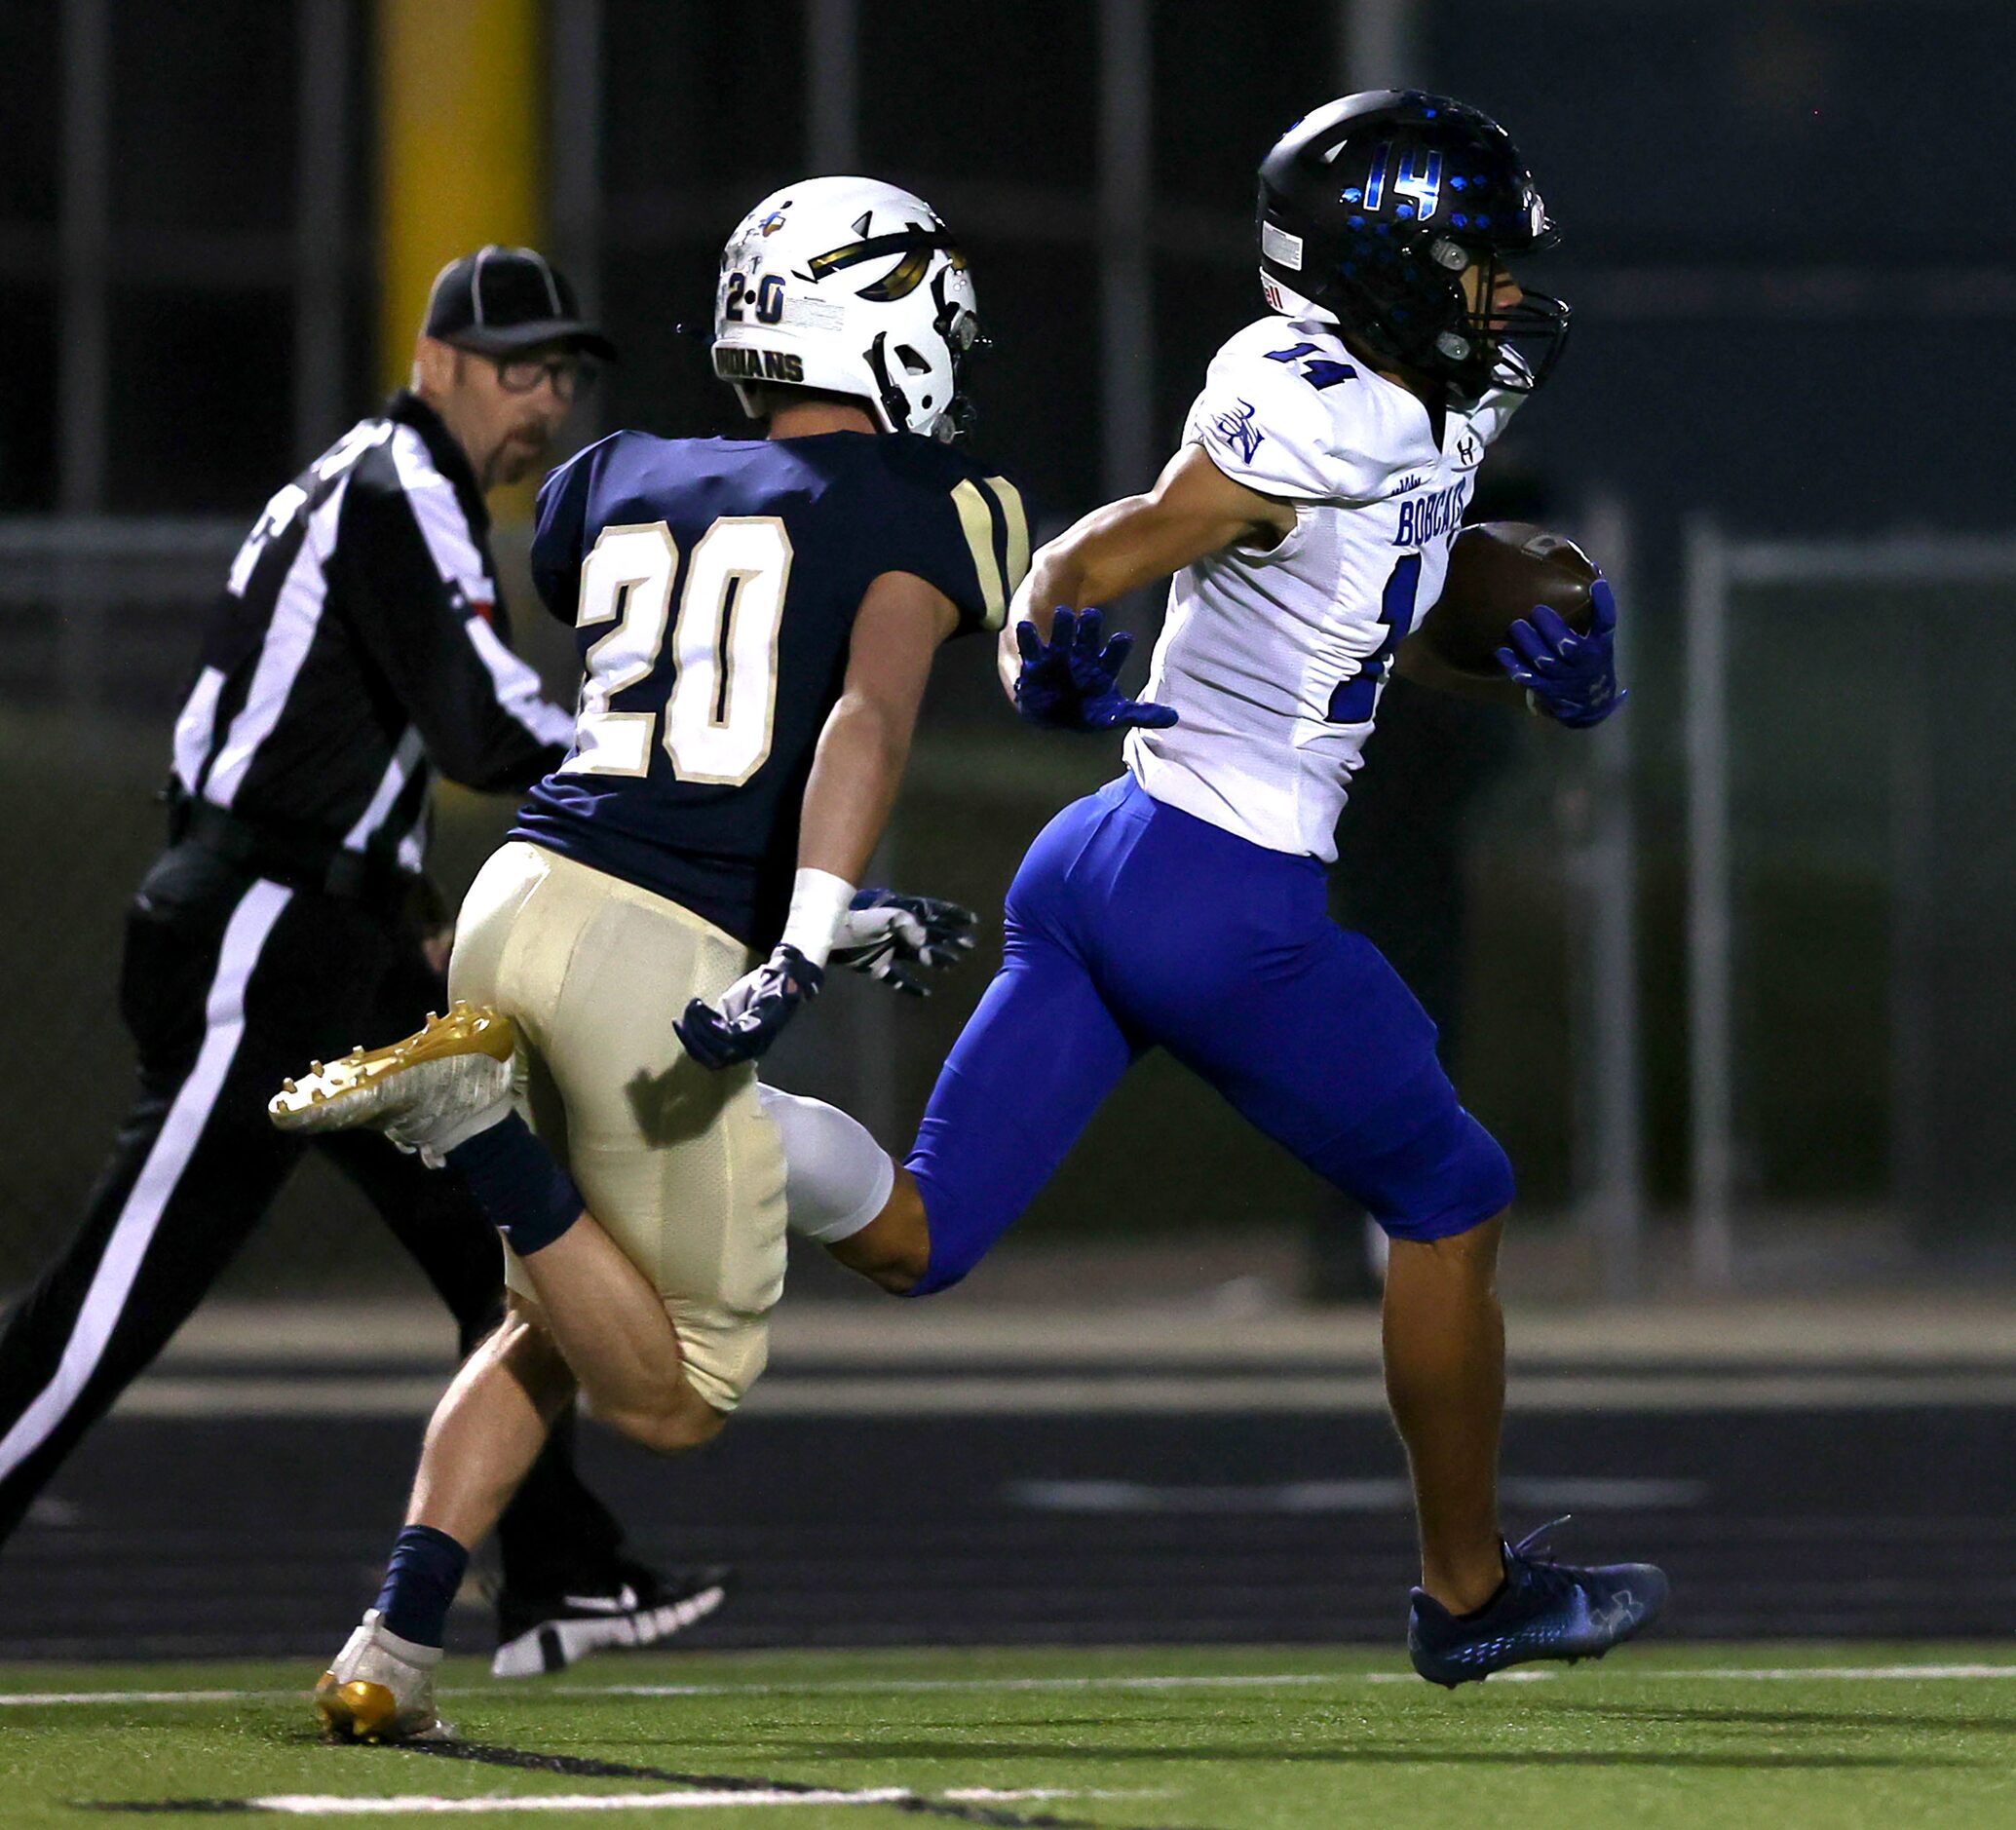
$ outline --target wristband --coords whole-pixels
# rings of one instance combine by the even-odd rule
[[[814,966],[824,970],[841,923],[852,902],[856,888],[836,875],[818,869],[801,868],[796,873],[792,897],[780,944],[792,946]]]

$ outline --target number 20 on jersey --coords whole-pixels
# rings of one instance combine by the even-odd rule
[[[715,520],[690,551],[675,618],[670,603],[681,555],[666,522],[604,527],[584,566],[576,627],[614,626],[586,650],[575,754],[564,766],[568,773],[642,777],[650,772],[654,743],[662,745],[681,781],[739,786],[756,774],[771,753],[776,705],[778,634],[792,560],[791,542],[780,518],[724,516]],[[655,674],[669,627],[672,667],[662,717],[657,709],[613,709],[613,700]]]

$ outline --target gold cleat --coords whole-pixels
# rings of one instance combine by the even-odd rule
[[[433,1696],[434,1674],[441,1657],[439,1649],[421,1647],[390,1633],[376,1609],[370,1611],[316,1685],[313,1697],[315,1711],[325,1739],[341,1742],[394,1742],[451,1739],[454,1733],[437,1715]]]
[[[399,1712],[396,1698],[383,1685],[362,1681],[339,1682],[332,1671],[325,1671],[315,1690],[315,1710],[325,1735],[331,1739],[378,1742]]]
[[[313,1062],[306,1077],[286,1079],[268,1104],[269,1119],[284,1132],[321,1132],[365,1125],[386,1130],[398,1140],[424,1146],[435,1124],[458,1122],[505,1096],[516,1038],[510,1018],[493,1010],[458,1001],[444,1017],[430,1011],[425,1027],[396,1044],[376,1049],[357,1048],[334,1063]]]

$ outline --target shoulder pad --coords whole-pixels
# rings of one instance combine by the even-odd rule
[[[1226,474],[1261,493],[1297,500],[1352,502],[1379,499],[1399,472],[1433,464],[1438,457],[1425,409],[1403,391],[1375,374],[1324,325],[1276,318],[1259,320],[1231,338],[1212,362],[1203,390],[1192,407],[1187,437],[1200,443]]]
[[[911,434],[882,435],[875,441],[883,456],[887,476],[917,500],[903,515],[912,553],[907,565],[941,589],[961,609],[964,627],[998,629],[1031,563],[1031,541],[1029,511],[1018,485],[965,449]]]

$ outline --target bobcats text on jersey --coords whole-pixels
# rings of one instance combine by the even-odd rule
[[[1448,539],[1459,529],[1471,493],[1473,478],[1466,477],[1429,495],[1402,500],[1398,525],[1390,545],[1397,547],[1420,547],[1436,538]]]

